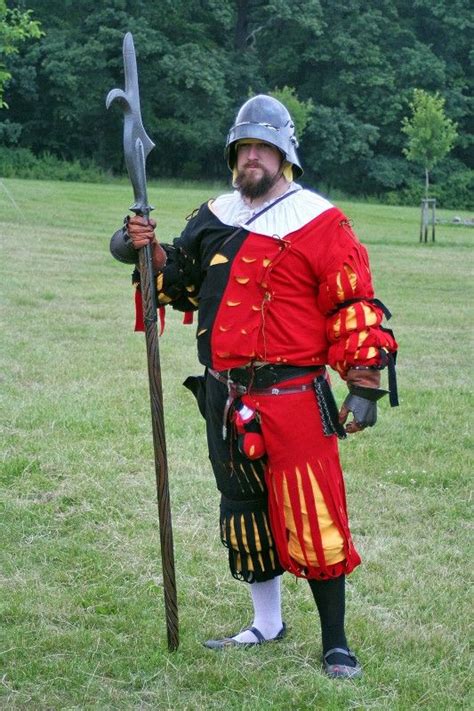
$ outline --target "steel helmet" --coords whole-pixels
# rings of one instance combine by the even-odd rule
[[[245,102],[239,111],[227,137],[225,154],[230,169],[233,170],[236,162],[236,144],[239,140],[247,138],[258,139],[275,146],[283,155],[287,162],[293,164],[293,172],[295,177],[300,176],[303,172],[296,150],[299,144],[296,137],[294,124],[288,111],[284,105],[273,97],[261,94],[254,97]]]

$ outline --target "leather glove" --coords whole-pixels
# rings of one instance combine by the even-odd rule
[[[152,253],[153,268],[155,272],[159,272],[164,266],[166,262],[166,253],[160,245],[156,238],[154,230],[156,226],[155,220],[136,215],[128,218],[125,225],[126,231],[135,250],[139,250],[149,244],[151,245]]]
[[[371,427],[376,423],[377,417],[377,407],[376,402],[389,391],[379,389],[380,381],[380,371],[376,369],[361,369],[353,368],[348,371],[347,378],[347,382],[349,389],[349,393],[340,409],[339,416],[339,420],[341,424],[345,424],[351,411],[353,415],[353,420],[349,422],[345,428],[346,432],[353,433],[361,431],[367,427]]]

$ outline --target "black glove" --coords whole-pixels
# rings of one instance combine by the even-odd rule
[[[375,425],[377,418],[377,407],[376,402],[389,392],[378,388],[371,388],[350,384],[349,389],[350,391],[345,400],[341,409],[345,421],[349,413],[352,412],[354,418],[353,422],[356,427],[354,431]],[[353,423],[349,423],[349,426]]]

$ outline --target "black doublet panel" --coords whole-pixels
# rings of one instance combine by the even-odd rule
[[[173,241],[173,245],[182,253],[183,257],[194,261],[196,277],[199,272],[199,284],[193,284],[199,288],[198,341],[198,356],[201,364],[212,367],[211,344],[212,330],[217,312],[229,279],[233,261],[242,244],[248,235],[250,231],[223,224],[209,208],[207,204],[203,204],[199,210],[198,214],[190,220],[180,237]],[[210,264],[217,253],[229,261],[223,261],[214,266]],[[166,274],[168,267],[164,271],[166,285]]]

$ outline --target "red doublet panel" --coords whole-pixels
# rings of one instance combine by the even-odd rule
[[[228,282],[215,318],[211,339],[213,367],[219,371],[241,365],[251,360],[298,365],[327,364],[330,342],[326,327],[327,313],[337,306],[337,288],[333,299],[330,285],[325,286],[332,273],[339,274],[341,265],[350,258],[358,263],[359,288],[365,298],[373,298],[373,291],[364,248],[347,228],[344,215],[336,208],[332,208],[281,240],[250,232],[234,258]],[[339,286],[341,301],[351,296],[349,275],[346,283]],[[318,301],[321,285],[324,289],[323,309]],[[218,263],[209,270],[220,268]]]

